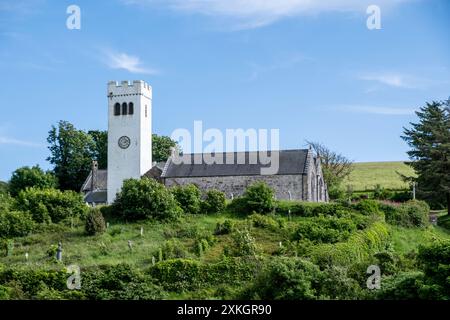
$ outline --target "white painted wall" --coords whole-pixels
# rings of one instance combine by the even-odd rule
[[[130,178],[139,178],[151,168],[152,162],[152,130],[151,126],[152,116],[152,88],[145,81],[134,81],[130,83],[123,81],[119,83],[111,80],[108,84],[108,181],[107,185],[108,191],[107,199],[108,203],[112,203],[116,197],[116,193],[120,191],[124,180]],[[123,102],[134,104],[134,115],[114,116],[114,105],[119,102],[121,106]],[[119,148],[118,141],[121,136],[128,136],[131,141],[130,146],[126,149]]]

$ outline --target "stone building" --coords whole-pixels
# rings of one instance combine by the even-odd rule
[[[328,201],[328,195],[326,185],[323,178],[320,162],[310,149],[302,150],[284,150],[278,151],[278,173],[269,175],[261,174],[261,169],[269,165],[262,165],[258,158],[258,152],[218,153],[214,155],[216,159],[221,159],[220,164],[208,164],[203,161],[195,163],[194,159],[195,155],[187,155],[192,159],[186,163],[178,163],[173,156],[169,158],[161,174],[161,181],[168,187],[179,185],[194,184],[202,190],[216,189],[225,193],[228,198],[240,196],[250,184],[260,181],[267,183],[274,191],[277,199],[300,200],[318,202]],[[240,156],[246,160],[241,164],[237,160]],[[226,159],[234,159],[231,164],[226,164]],[[251,160],[252,156],[259,161],[253,164]]]
[[[318,202],[328,201],[327,187],[324,181],[319,158],[310,149],[271,151],[269,158],[277,159],[277,170],[267,175],[268,167],[273,164],[263,165],[267,161],[260,161],[261,153],[254,152],[214,153],[214,162],[203,160],[206,158],[211,159],[212,154],[177,155],[173,153],[166,163],[152,163],[152,132],[151,128],[152,110],[152,88],[145,81],[121,82],[109,81],[108,86],[108,170],[98,170],[95,161],[90,173],[82,187],[86,202],[93,205],[113,202],[125,179],[132,178],[138,179],[144,176],[156,179],[168,187],[193,183],[203,190],[216,189],[223,191],[228,198],[240,196],[247,186],[257,181],[264,181],[274,190],[277,198]],[[181,158],[188,161],[179,161]]]

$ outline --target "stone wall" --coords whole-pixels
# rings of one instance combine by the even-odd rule
[[[302,185],[306,183],[306,176],[300,175],[265,175],[263,176],[230,176],[208,177],[193,177],[171,178],[165,178],[165,185],[168,187],[179,185],[194,184],[198,186],[201,190],[216,189],[225,193],[227,198],[231,198],[231,194],[235,197],[242,195],[246,188],[246,187],[255,182],[260,181],[266,182],[274,191],[277,199],[289,199],[289,191],[291,194],[291,200],[305,200],[304,195],[306,191],[304,192]]]

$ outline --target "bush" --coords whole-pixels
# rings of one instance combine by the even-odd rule
[[[273,190],[264,182],[257,182],[247,187],[242,197],[244,206],[245,213],[248,214],[255,212],[263,214],[272,212],[274,208],[275,203]]]
[[[170,189],[171,193],[173,194],[175,199],[184,212],[190,214],[196,214],[200,213],[201,205],[201,193],[197,186],[191,184],[183,186],[176,186]]]
[[[85,225],[85,230],[86,234],[91,235],[101,234],[105,232],[106,230],[106,223],[102,214],[101,210],[98,208],[91,208],[86,218]]]
[[[346,266],[366,260],[375,253],[385,250],[389,243],[390,238],[388,226],[382,222],[374,222],[370,227],[365,230],[358,231],[351,235],[347,241],[334,244],[319,244],[312,248],[310,255],[312,261],[322,267],[334,265],[342,266]]]
[[[202,203],[202,206],[203,212],[210,214],[219,213],[223,212],[226,206],[226,198],[224,193],[220,191],[213,189],[214,190],[209,190],[206,192],[206,196]]]
[[[416,271],[412,272],[401,272],[397,274],[381,278],[381,289],[374,292],[374,296],[376,299],[391,300],[415,300],[420,299],[420,290],[421,284],[423,277],[423,273]]]
[[[203,264],[195,260],[185,259],[175,259],[159,262],[150,268],[148,272],[152,278],[156,280],[158,284],[167,290],[172,290],[176,292],[180,292],[202,288],[203,289],[208,286],[216,288],[220,284],[238,283],[241,281],[248,281],[254,277],[256,267],[254,261],[245,260],[240,258],[226,258],[217,263]]]
[[[250,233],[248,229],[236,229],[232,234],[233,243],[231,247],[227,247],[224,249],[226,255],[239,256],[256,256],[260,250],[254,238]]]
[[[86,298],[92,300],[152,300],[165,298],[165,293],[160,287],[154,284],[155,281],[147,274],[143,273],[134,267],[127,264],[121,264],[113,266],[103,266],[98,269],[83,271],[82,286],[82,291]]]
[[[419,265],[421,266],[424,273],[424,280],[425,284],[420,293],[427,299],[450,299],[450,240],[436,242],[428,246],[423,246],[419,247],[418,260]]]
[[[273,217],[257,214],[253,214],[247,219],[249,219],[254,227],[268,229],[273,231],[277,231],[284,226],[283,221],[281,220],[276,221]]]
[[[10,211],[0,211],[0,238],[7,238],[20,237],[28,235],[34,228],[35,224],[30,214],[26,212]]]
[[[349,210],[340,203],[314,203],[310,202],[290,201],[277,201],[276,208],[276,213],[288,216],[290,210],[290,214],[294,216],[312,217],[321,215],[325,215],[340,216],[348,214]]]
[[[263,271],[256,279],[253,284],[244,290],[241,298],[246,299],[269,300],[308,300],[317,299],[319,295],[319,286],[323,278],[323,274],[318,267],[309,261],[298,258],[289,258],[281,257],[272,260]]]
[[[395,204],[381,203],[380,208],[385,214],[385,218],[388,223],[395,225],[406,227],[424,227],[429,225],[429,213],[430,209],[428,205],[423,201],[415,200],[411,200],[407,202],[402,204]]]
[[[158,220],[173,220],[177,218],[182,214],[182,210],[178,205],[173,196],[166,188],[165,186],[153,179],[144,178],[139,180],[133,179],[128,179],[124,181],[122,189],[118,194],[114,203],[114,212],[126,219],[133,220],[137,220],[151,218]]]
[[[30,188],[24,191],[21,191],[16,199],[16,206],[19,210],[30,212],[34,220],[39,223],[48,222],[57,223],[65,219],[73,217],[82,217],[88,209],[81,195],[72,191],[62,191],[54,189],[42,189]]]
[[[163,261],[161,260],[166,260],[178,258],[185,258],[189,255],[187,251],[184,247],[181,242],[176,239],[172,239],[167,241],[159,248],[157,253],[154,254],[159,257],[158,260]]]
[[[23,167],[18,169],[13,172],[11,179],[9,182],[9,191],[13,197],[16,197],[21,191],[31,187],[38,189],[51,189],[57,187],[57,179],[53,174],[49,172],[44,172],[38,165],[33,167]]]
[[[347,240],[352,232],[356,231],[356,224],[351,220],[346,218],[326,217],[315,217],[300,221],[293,237],[294,240],[302,240],[307,239],[312,241],[315,243],[334,243]]]
[[[216,235],[221,235],[230,234],[234,229],[234,222],[228,219],[227,219],[223,222],[217,222],[216,227],[214,233]]]
[[[320,288],[321,298],[332,299],[344,300],[358,299],[361,295],[361,288],[357,280],[353,279],[348,275],[347,268],[343,267],[336,266],[332,266],[325,269],[323,273],[323,278],[320,284]]]
[[[365,199],[360,201],[355,204],[351,206],[360,213],[364,215],[378,215],[380,212],[379,206],[377,201]]]

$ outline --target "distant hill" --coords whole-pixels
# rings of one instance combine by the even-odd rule
[[[360,191],[373,190],[377,184],[378,184],[385,188],[393,190],[409,188],[408,184],[403,182],[397,172],[399,172],[404,175],[409,176],[415,175],[414,170],[403,162],[369,162],[353,163],[354,169],[351,175],[344,182],[344,186],[352,185],[354,191]]]

